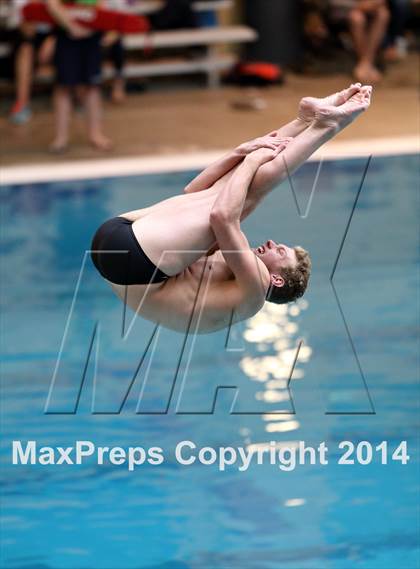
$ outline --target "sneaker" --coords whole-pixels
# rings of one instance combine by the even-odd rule
[[[29,107],[23,107],[17,102],[13,107],[11,111],[9,116],[9,120],[13,123],[17,125],[21,125],[27,123],[30,119],[32,115],[31,111]]]

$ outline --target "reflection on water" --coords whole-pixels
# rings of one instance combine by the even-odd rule
[[[302,506],[306,503],[305,499],[299,498],[292,498],[294,499],[289,499],[284,502],[284,506],[287,507],[297,507]]]
[[[266,303],[262,310],[247,322],[244,337],[247,342],[256,344],[257,351],[262,354],[252,357],[244,357],[240,363],[241,369],[249,378],[262,384],[263,390],[256,392],[256,399],[272,404],[287,402],[288,408],[281,407],[273,412],[262,416],[265,423],[265,432],[270,433],[287,433],[298,430],[300,425],[294,414],[290,412],[290,404],[293,408],[289,390],[289,381],[304,378],[304,364],[309,362],[312,351],[310,346],[299,335],[299,326],[296,320],[302,312],[308,308],[308,302],[304,299],[298,299],[296,303],[289,305],[276,305],[272,303]],[[265,443],[253,443],[252,448],[261,448]]]

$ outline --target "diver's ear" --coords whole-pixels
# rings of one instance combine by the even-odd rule
[[[271,285],[274,286],[279,287],[283,287],[285,283],[285,281],[283,277],[281,275],[277,274],[271,274]]]
[[[279,248],[279,251],[280,255],[283,259],[287,257],[287,252],[285,246],[281,245]]]

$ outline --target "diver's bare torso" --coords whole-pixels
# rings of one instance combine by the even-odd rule
[[[235,321],[246,319],[256,313],[264,302],[247,299],[241,289],[237,284],[233,274],[219,250],[209,256],[202,253],[210,249],[215,242],[215,238],[209,222],[210,212],[222,184],[226,184],[236,169],[235,167],[207,190],[196,193],[178,195],[150,207],[135,211],[134,216],[133,231],[142,248],[151,261],[165,273],[171,275],[169,279],[161,283],[146,285],[131,285],[127,286],[110,283],[113,290],[131,309],[144,318],[181,332],[204,333],[218,330],[228,326],[232,319],[232,312]],[[186,241],[184,232],[188,232],[189,251],[182,244]],[[261,264],[261,272],[264,273],[265,267],[256,257],[256,263]],[[161,249],[168,251],[162,256]],[[159,234],[159,244],[155,241]]]
[[[203,256],[180,273],[159,284],[143,285],[131,285],[127,287],[110,283],[115,293],[134,311],[145,319],[159,323],[165,327],[182,332],[197,333],[206,333],[219,330],[228,326],[233,318],[235,322],[248,318],[257,312],[261,308],[262,303],[255,304],[247,302],[243,293],[236,283],[233,275],[222,256],[221,251],[217,251],[208,257]]]

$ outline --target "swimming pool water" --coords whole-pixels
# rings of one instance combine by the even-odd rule
[[[162,330],[146,378],[144,365],[120,414],[116,413],[136,365],[152,335],[153,324],[138,319],[127,341],[121,342],[122,305],[87,263],[72,315],[49,410],[43,413],[83,259],[95,229],[106,218],[176,194],[195,173],[189,172],[111,179],[2,187],[1,192],[1,299],[2,389],[1,412],[1,565],[8,568],[43,569],[197,568],[292,569],[414,569],[419,566],[418,357],[418,159],[413,156],[373,158],[337,266],[334,283],[359,362],[370,393],[374,414],[329,279],[354,202],[366,160],[362,159],[324,162],[308,217],[300,218],[287,183],[276,189],[243,226],[252,244],[271,238],[308,248],[314,265],[310,289],[303,300],[286,308],[267,305],[257,316],[234,329],[227,341],[225,332],[198,337],[190,353],[191,339],[187,342],[168,413],[164,414],[184,337]],[[190,439],[200,446],[242,446],[303,440],[315,446],[324,440],[331,449],[329,466],[303,465],[288,473],[268,464],[251,466],[245,473],[232,466],[220,473],[215,466],[181,466],[172,455],[176,443]],[[126,467],[91,462],[78,466],[12,466],[11,440],[34,440],[41,446],[72,446],[77,439],[109,446],[161,446],[167,460],[160,466],[141,465],[129,473]],[[388,442],[392,449],[406,439],[411,460],[404,467],[401,463],[336,466],[337,445],[340,440]],[[95,358],[90,359],[77,413],[73,412],[96,320],[101,319],[97,370],[94,412],[90,412]],[[318,164],[311,162],[294,176],[297,199],[304,210]],[[210,413],[216,387],[222,385],[240,388],[232,415],[233,389],[220,391],[214,414]],[[287,380],[300,340],[302,344],[291,384],[293,402],[288,397]],[[142,387],[141,415],[135,412]],[[292,412],[288,415],[275,415],[278,410]]]

